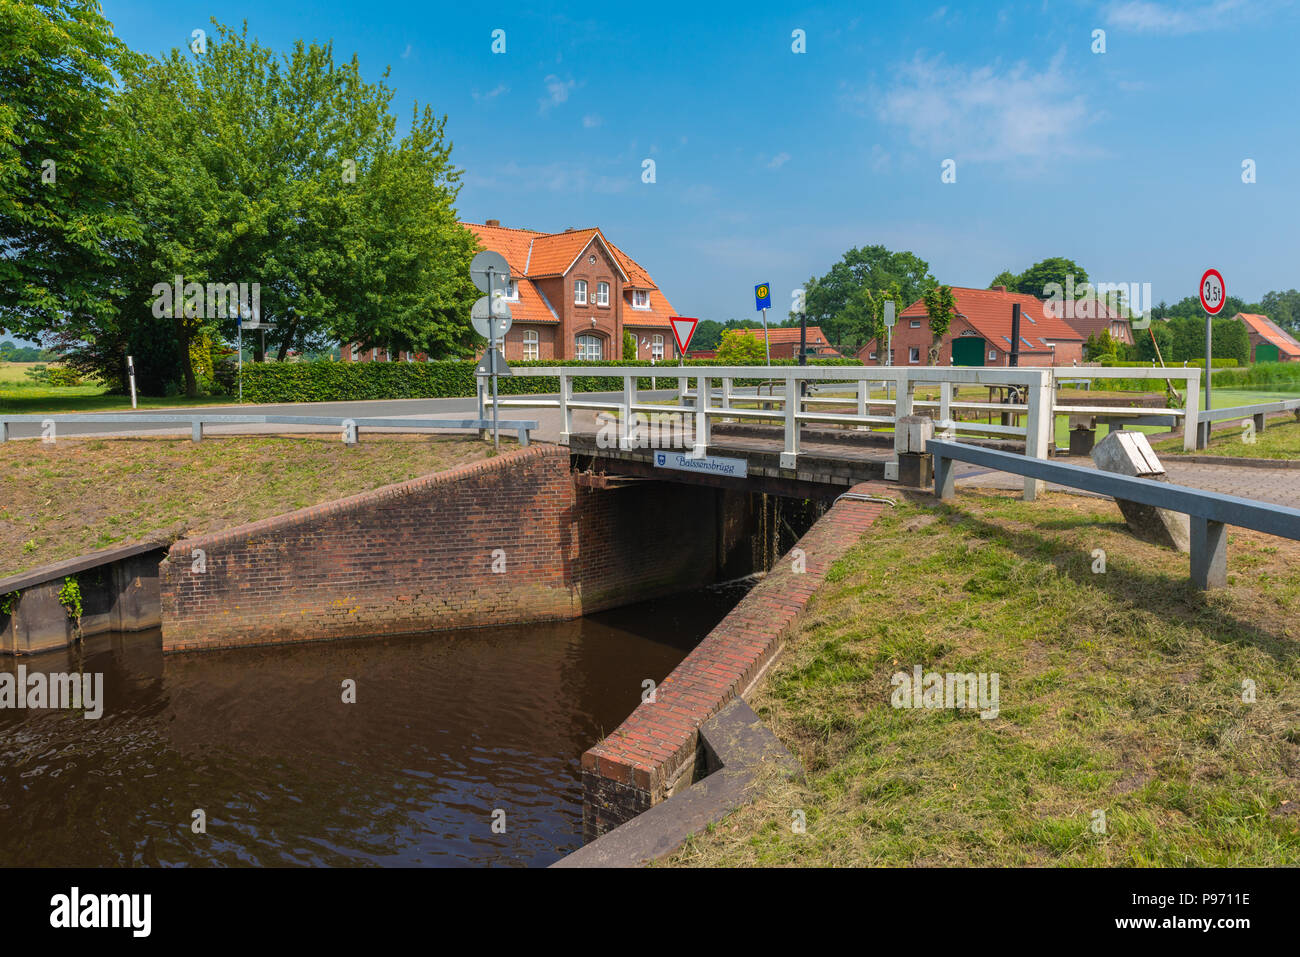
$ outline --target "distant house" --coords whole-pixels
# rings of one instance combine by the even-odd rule
[[[1270,320],[1266,315],[1238,313],[1233,318],[1242,321],[1246,327],[1250,344],[1250,354],[1251,362],[1287,362],[1300,360],[1300,342]]]
[[[1057,316],[1063,320],[1086,340],[1094,335],[1098,336],[1108,331],[1112,339],[1130,345],[1135,344],[1130,321],[1101,299],[1095,297],[1068,301],[1048,301],[1049,305]]]
[[[645,269],[606,238],[599,228],[569,229],[554,233],[504,227],[491,218],[483,224],[461,223],[474,233],[482,247],[500,253],[508,263],[512,278],[508,294],[513,322],[504,339],[506,361],[586,359],[617,360],[623,358],[623,333],[634,334],[638,359],[677,357],[669,319],[676,312]],[[363,351],[344,348],[344,361],[407,359],[404,353],[389,357],[382,348]]]
[[[948,335],[941,340],[938,364],[943,365],[976,366],[1008,366],[1012,345],[1012,306],[1018,303],[1021,307],[1019,362],[1021,366],[1071,365],[1082,362],[1085,336],[1055,314],[1050,304],[1033,296],[1008,292],[1004,285],[990,289],[952,287],[956,305]],[[931,338],[924,300],[918,299],[899,314],[892,332],[892,365],[924,365],[927,361]],[[885,364],[883,345],[872,341],[860,349],[857,357],[866,364]]]
[[[789,359],[798,357],[801,329],[797,326],[792,327],[769,327],[767,341],[772,359]],[[815,325],[806,326],[806,347],[809,357],[838,358],[842,355],[833,347],[820,327]],[[764,330],[760,328],[743,328],[736,330],[757,339],[760,343],[764,343]]]

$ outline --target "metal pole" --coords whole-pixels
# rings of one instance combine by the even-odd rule
[[[497,369],[496,362],[497,320],[489,313],[490,340],[488,360],[490,365],[493,402],[493,429],[494,449],[499,450],[499,419]]]
[[[127,355],[127,368],[133,409],[137,408],[137,404],[133,360],[133,356]]]
[[[766,356],[766,365],[770,368],[771,363],[770,354],[770,342],[768,338],[768,333],[766,317],[766,307],[761,310],[764,333]]]
[[[1204,407],[1207,412],[1211,409],[1211,382],[1212,360],[1211,356],[1212,348],[1212,326],[1213,316],[1207,312],[1205,331],[1206,335],[1205,354],[1205,385],[1204,389],[1205,399]],[[1207,447],[1210,437],[1212,423],[1207,420],[1204,424],[1204,432],[1202,448]]]
[[[237,343],[238,361],[237,365],[238,371],[238,402],[242,405],[242,319],[237,320]]]

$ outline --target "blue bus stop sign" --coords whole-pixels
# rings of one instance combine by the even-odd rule
[[[755,286],[756,311],[760,311],[771,307],[770,287],[768,283],[761,283]]]

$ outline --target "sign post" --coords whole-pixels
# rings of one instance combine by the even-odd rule
[[[126,362],[130,388],[132,404],[132,408],[136,410],[137,406],[133,358],[130,354],[126,358]]]
[[[884,323],[887,335],[887,340],[885,356],[885,365],[892,365],[892,330],[896,321],[895,315],[896,307],[894,301],[890,300],[884,303]]]
[[[766,313],[767,309],[771,307],[770,285],[765,282],[756,285],[755,290],[756,309],[761,312],[764,334],[766,358],[766,364],[770,367],[771,362]]]
[[[489,348],[477,370],[477,374],[490,374],[493,400],[493,434],[494,448],[499,450],[498,375],[509,375],[509,368],[505,363],[503,353],[497,351],[497,342],[504,337],[511,324],[511,311],[506,297],[510,280],[509,267],[503,256],[491,250],[483,250],[475,255],[470,265],[471,277],[477,288],[487,294],[475,302],[471,315],[475,329],[489,341]]]
[[[1226,301],[1226,289],[1222,274],[1217,270],[1212,268],[1206,270],[1201,277],[1199,289],[1200,301],[1206,313],[1205,342],[1204,408],[1208,411],[1211,407],[1212,349],[1212,318],[1222,310]],[[1207,421],[1202,424],[1198,423],[1197,438],[1197,448],[1207,448],[1210,435],[1211,423]]]

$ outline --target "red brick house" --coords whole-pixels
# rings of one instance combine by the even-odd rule
[[[798,357],[801,330],[797,327],[768,327],[768,343],[772,359],[790,359]],[[810,357],[820,357],[835,358],[841,355],[831,344],[820,327],[815,325],[806,326],[806,344]],[[743,328],[735,330],[756,338],[760,343],[764,343],[764,330],[760,328]]]
[[[642,265],[606,239],[599,228],[571,229],[556,233],[502,227],[497,219],[482,224],[461,223],[474,233],[482,247],[502,254],[513,276],[509,296],[513,323],[505,338],[506,361],[530,360],[621,359],[625,329],[636,337],[638,358],[672,359],[677,356],[669,318],[676,313]],[[359,361],[387,359],[382,349],[372,349],[354,356]],[[343,359],[352,358],[344,348]]]
[[[1020,335],[1019,365],[1026,366],[1071,365],[1082,362],[1085,337],[1056,315],[1048,303],[1033,296],[1008,292],[1004,285],[990,289],[952,287],[956,305],[948,334],[941,342],[938,363],[942,365],[995,366],[1010,365],[1012,306],[1019,302],[1022,312]],[[919,299],[898,314],[892,335],[893,365],[926,365],[931,338],[923,299]],[[872,341],[859,350],[858,358],[866,364],[884,364],[883,347]]]
[[[1108,332],[1113,340],[1131,345],[1135,342],[1130,321],[1101,299],[1093,297],[1068,301],[1060,300],[1048,305],[1054,307],[1054,312],[1086,340],[1092,336]]]
[[[1250,344],[1250,359],[1252,363],[1270,361],[1287,362],[1300,360],[1300,342],[1271,321],[1266,315],[1238,313],[1233,318],[1242,321],[1246,327]]]

